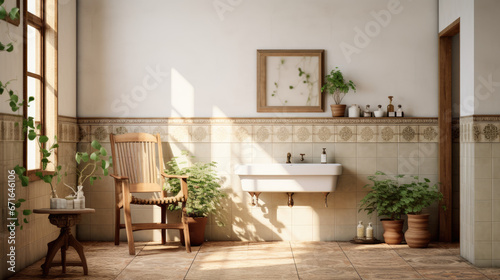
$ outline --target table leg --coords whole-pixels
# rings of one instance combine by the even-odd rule
[[[68,241],[69,245],[70,246],[74,247],[78,254],[81,260],[83,269],[84,271],[84,275],[88,275],[88,269],[85,254],[84,256],[83,246],[74,236],[70,234],[68,237]]]
[[[45,262],[41,266],[43,270],[43,275],[46,276],[48,275],[53,259],[60,248],[64,246],[64,244],[67,244],[67,238],[66,231],[62,227],[60,234],[57,239],[48,243],[48,251]]]

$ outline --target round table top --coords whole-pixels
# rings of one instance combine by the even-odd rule
[[[42,209],[33,209],[34,214],[35,213],[42,214],[50,214],[55,215],[62,214],[60,215],[67,214],[77,214],[94,213],[95,211],[96,210],[92,208],[76,209],[54,209],[44,208]]]

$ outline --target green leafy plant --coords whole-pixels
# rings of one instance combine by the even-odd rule
[[[368,179],[373,182],[373,185],[368,184],[363,187],[366,188],[372,188],[361,201],[360,209],[357,212],[366,211],[370,216],[373,212],[377,212],[377,216],[389,218],[392,220],[400,220],[403,214],[405,214],[407,202],[403,199],[406,192],[406,185],[400,184],[397,180],[397,178],[402,178],[402,175],[398,175],[393,178],[389,177],[385,173],[378,171],[374,175],[368,176]]]
[[[358,212],[365,211],[370,215],[374,212],[377,212],[378,216],[390,218],[392,220],[400,220],[403,214],[420,214],[423,209],[428,207],[434,202],[442,199],[443,195],[438,191],[438,184],[429,185],[430,180],[426,178],[421,183],[418,176],[410,176],[412,182],[406,183],[399,182],[405,175],[397,175],[393,177],[389,176],[382,172],[378,171],[373,175],[367,177],[374,184],[368,184],[363,187],[371,189],[361,201],[362,203]]]
[[[430,185],[430,180],[424,177],[424,182],[419,182],[419,176],[411,176],[415,180],[410,183],[405,185],[407,190],[404,194],[405,198],[406,205],[405,214],[421,214],[422,210],[428,207],[433,203],[439,201],[443,199],[443,194],[439,190],[438,184]],[[445,206],[442,207],[446,210]]]
[[[20,11],[18,7],[16,7],[12,8],[8,13],[7,11],[3,5],[4,4],[4,0],[0,0],[0,19],[3,20],[7,18],[8,15],[11,18],[9,19],[15,20],[19,18],[19,13]]]
[[[100,180],[103,178],[100,176],[108,176],[109,172],[109,168],[112,167],[112,157],[108,155],[107,151],[97,140],[91,141],[91,146],[93,150],[91,154],[87,152],[76,152],[75,156],[75,160],[77,164],[86,163],[84,167],[80,169],[77,167],[74,168],[75,171],[71,173],[65,172],[64,176],[68,176],[72,174],[76,174],[77,178],[77,186],[82,186],[87,180],[91,186],[96,180]],[[65,183],[64,184],[72,190],[76,196],[77,189]]]
[[[334,101],[337,105],[341,103],[342,100],[351,88],[356,93],[356,87],[354,83],[350,79],[347,83],[344,79],[342,72],[336,66],[330,73],[325,76],[325,84],[321,87],[321,92],[325,92],[331,95]]]
[[[186,165],[189,154],[187,151],[183,151],[180,157],[173,157],[166,165],[165,173],[171,175],[188,175],[187,184],[188,182],[188,198],[186,206],[187,215],[191,217],[205,217],[221,208],[220,199],[227,195],[221,190],[220,179],[215,172],[216,162],[205,163],[197,162],[189,166],[181,168],[179,165]],[[181,190],[180,181],[175,179],[166,180],[170,186],[166,189],[170,192],[176,194]],[[180,205],[169,205],[169,210],[180,210]],[[194,155],[190,157],[194,160]]]

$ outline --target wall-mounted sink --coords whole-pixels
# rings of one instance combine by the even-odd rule
[[[292,197],[295,192],[321,192],[325,194],[325,206],[327,206],[327,198],[328,194],[336,190],[338,176],[342,174],[342,164],[325,164],[305,163],[293,164],[244,164],[235,166],[235,174],[240,176],[242,189],[250,194],[254,200],[251,203],[255,206],[258,202],[258,197],[261,192],[286,192],[288,195],[288,205],[293,207],[293,199]]]
[[[239,175],[243,191],[256,192],[333,192],[336,188],[338,176],[342,174],[342,164],[327,164],[303,163],[293,164],[244,164],[235,166],[235,174]]]

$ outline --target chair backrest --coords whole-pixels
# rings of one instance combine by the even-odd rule
[[[159,133],[155,136],[145,133],[130,133],[119,135],[110,134],[110,138],[114,173],[119,176],[129,177],[130,192],[161,192],[163,197],[162,187],[164,184],[164,178],[160,175],[164,168],[161,140]]]

